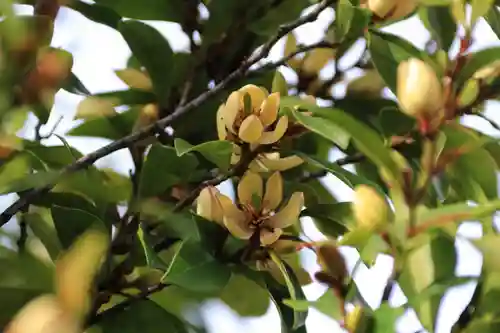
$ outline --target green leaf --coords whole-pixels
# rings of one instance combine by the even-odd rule
[[[285,281],[289,296],[290,299],[294,301],[301,300],[307,300],[303,292],[299,282],[295,274],[288,264],[282,260],[275,252],[271,251],[270,254],[271,260],[276,264],[280,271]],[[307,309],[301,311],[294,311],[293,316],[293,321],[291,327],[292,330],[296,330],[305,324],[305,321],[307,317]]]
[[[231,278],[220,295],[220,299],[240,316],[255,317],[263,316],[268,311],[270,300],[267,290],[260,284],[249,278],[244,274],[233,272]]]
[[[4,191],[9,191],[9,189],[12,185],[12,183],[21,179],[25,177],[29,173],[30,167],[29,158],[22,155],[18,155],[7,161],[0,166],[0,189],[4,189]]]
[[[174,148],[156,143],[150,149],[143,166],[139,187],[139,193],[142,198],[158,195],[162,193],[175,184],[179,184],[188,181],[193,172],[199,164],[196,157],[191,154],[185,154],[179,157]]]
[[[463,147],[468,150],[446,168],[447,175],[455,179],[460,186],[457,190],[466,195],[468,199],[482,202],[475,196],[467,195],[474,191],[465,190],[468,186],[467,182],[470,179],[478,184],[488,199],[496,198],[498,192],[497,188],[496,163],[489,153],[482,146],[493,139],[486,137],[479,137],[467,129],[462,127],[453,127],[449,126],[443,128],[443,132],[446,136],[445,151],[453,151],[453,149],[459,149]]]
[[[397,307],[395,308],[391,307],[387,304],[383,304],[374,312],[375,322],[375,333],[396,333],[396,321],[404,314],[405,310],[403,307]]]
[[[301,212],[301,216],[308,216],[314,218],[315,224],[322,233],[331,237],[337,237],[343,234],[355,225],[352,215],[351,204],[350,202],[338,202],[340,203],[326,204],[320,204],[312,206],[307,206],[307,208]]]
[[[457,28],[457,26],[450,11],[450,7],[440,6],[422,6],[418,11],[420,19],[425,26],[431,33],[433,38],[437,41],[440,48],[444,50],[448,51],[454,41]]]
[[[435,233],[431,234],[424,234],[412,239],[412,245],[414,245],[407,253],[404,261],[401,274],[398,281],[410,304],[416,311],[420,321],[426,330],[430,332],[434,332],[434,325],[442,294],[436,294],[428,298],[419,297],[435,283],[453,277],[456,263],[456,254],[454,244],[454,240],[450,237],[442,233]]]
[[[165,231],[165,233],[171,237],[183,239],[193,238],[200,241],[200,237],[196,223],[192,218],[190,214],[186,212],[174,213],[172,205],[155,199],[149,199],[147,200],[143,200],[137,204],[136,210],[142,214],[144,218],[151,221],[160,223],[160,228]]]
[[[141,225],[137,233],[138,239],[144,251],[144,255],[148,266],[154,268],[164,271],[167,269],[167,266],[154,250],[152,242],[151,237],[147,232],[144,232],[144,226]]]
[[[185,8],[186,2],[182,0],[171,0],[167,1],[161,0],[145,0],[139,3],[140,2],[125,0],[97,0],[94,2],[113,9],[122,16],[124,17],[142,20],[154,20],[165,21],[182,22],[185,14]]]
[[[60,171],[50,170],[52,171],[40,171],[35,173],[27,174],[23,175],[22,177],[16,178],[0,187],[0,194],[6,194],[15,192],[19,192],[34,188],[41,188],[54,183],[60,178]]]
[[[95,329],[96,332],[107,333],[134,333],[138,332],[147,333],[187,333],[188,331],[184,324],[180,319],[163,309],[153,301],[147,299],[145,300],[138,300],[134,302],[129,306],[120,311],[111,311],[102,317],[99,323],[90,328],[91,333]]]
[[[234,147],[232,143],[228,141],[221,141],[223,140],[205,142],[199,145],[194,146],[190,144],[184,140],[178,138],[174,140],[174,145],[178,156],[181,157],[186,154],[194,151],[199,153],[208,160],[213,163],[223,171],[228,170],[230,165],[231,156],[234,150]]]
[[[479,17],[481,17],[487,13],[492,6],[494,1],[495,0],[471,0],[470,2],[472,10],[471,17],[471,24],[474,24]]]
[[[132,51],[134,55],[145,68],[150,76],[154,86],[154,90],[161,106],[168,107],[170,92],[173,85],[172,77],[174,69],[173,56],[173,52],[167,40],[162,36],[158,30],[144,23],[137,21],[127,21],[120,23],[119,29]],[[148,5],[142,3],[140,7]]]
[[[454,81],[454,86],[457,88],[462,87],[468,79],[469,79],[479,70],[483,68],[500,59],[500,47],[493,47],[476,52],[471,54],[467,62],[464,66],[460,71],[457,77]]]
[[[332,290],[327,289],[324,294],[315,301],[301,300],[297,300],[285,299],[284,304],[288,306],[297,311],[301,312],[306,311],[311,307],[316,309],[335,320],[342,320],[342,303],[340,299],[338,299]]]
[[[263,17],[252,22],[249,27],[251,31],[257,34],[266,36],[274,34],[277,28],[283,24],[292,21],[297,18],[306,7],[310,5],[309,0],[290,0],[288,1],[281,1],[276,5],[267,10],[265,15]]]
[[[482,238],[472,241],[475,246],[480,250],[483,255],[483,264],[485,268],[488,272],[500,272],[500,259],[498,255],[500,247],[500,236],[496,234],[486,234]]]
[[[191,241],[186,241],[182,243],[169,266],[167,271],[162,279],[162,283],[170,283],[195,292],[219,295],[228,283],[231,277],[231,271],[229,267],[219,262],[213,257],[201,248],[198,244]]]
[[[118,26],[122,19],[123,18],[114,11],[108,7],[103,6],[98,4],[89,4],[78,0],[74,0],[69,3],[69,8],[77,11],[92,21],[106,25],[114,29],[118,29]]]
[[[79,209],[57,206],[53,206],[51,209],[52,218],[61,244],[64,249],[68,249],[78,237],[91,227],[94,227],[105,230],[105,223],[98,217],[89,213]]]
[[[389,174],[393,176],[396,180],[400,181],[401,177],[400,171],[390,152],[390,149],[386,147],[377,133],[364,124],[359,122],[351,116],[342,111],[337,109],[326,108],[321,110],[321,114],[326,117],[349,134],[357,149],[373,162],[380,168],[386,169]]]
[[[347,131],[346,131],[340,126],[321,117],[303,115],[302,113],[298,111],[292,110],[293,115],[296,120],[306,128],[323,137],[331,141],[335,144],[342,149],[346,149],[349,144],[350,138],[351,137]]]
[[[56,230],[50,214],[47,209],[39,212],[32,212],[23,214],[23,218],[26,223],[36,237],[42,242],[46,249],[51,259],[55,261],[58,257],[62,249],[61,243],[58,238]]]
[[[500,37],[500,9],[495,6],[492,6],[484,18],[485,18],[490,27],[497,36],[499,39]]]
[[[397,67],[401,62],[413,57],[421,59],[432,65],[434,65],[427,54],[419,50],[406,40],[394,35],[373,30],[370,30],[367,36],[370,53],[375,67],[393,93],[396,93],[397,79]]]
[[[362,8],[355,6],[348,0],[341,0],[337,3],[335,26],[335,34],[336,40],[343,41],[349,39],[356,39],[362,36],[364,30],[369,24],[371,17],[371,12],[367,9]]]
[[[156,103],[157,99],[154,93],[148,91],[136,89],[130,89],[126,90],[113,91],[95,94],[92,96],[99,98],[107,99],[111,100],[117,104],[115,105],[126,105],[128,106],[143,105],[151,103]]]
[[[29,301],[35,297],[48,293],[53,292],[53,269],[34,257],[28,254],[19,254],[13,251],[0,247],[0,267],[2,267],[2,274],[0,274],[0,298],[3,302],[0,302],[0,328],[5,329],[5,327],[12,319],[15,314]]]
[[[88,120],[72,129],[66,135],[73,136],[98,137],[113,140],[117,140],[129,134],[132,130],[140,111],[138,108],[134,108],[127,111],[108,117],[101,117]]]

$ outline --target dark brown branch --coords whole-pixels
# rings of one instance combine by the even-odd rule
[[[263,45],[234,71],[212,89],[205,92],[184,105],[178,106],[173,113],[159,120],[155,123],[143,129],[126,136],[82,157],[72,164],[60,171],[60,175],[71,173],[90,167],[96,161],[116,151],[126,148],[139,141],[150,137],[163,130],[173,122],[196,108],[215,95],[223,90],[232,82],[246,74],[250,67],[268,55],[272,47],[284,36],[296,28],[307,23],[315,21],[320,13],[329,6],[335,2],[335,0],[323,0],[317,7],[308,14],[290,23],[282,25],[274,36]],[[44,187],[30,190],[11,205],[0,215],[0,227],[7,223],[19,210],[28,204],[31,200],[40,195],[49,191],[55,184],[50,184]]]

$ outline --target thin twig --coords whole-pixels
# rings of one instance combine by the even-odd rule
[[[308,14],[290,23],[280,26],[277,33],[244,62],[234,71],[212,89],[205,92],[184,105],[178,106],[174,112],[151,125],[113,142],[97,150],[82,157],[72,164],[59,171],[61,176],[66,174],[75,172],[89,167],[98,160],[114,152],[125,148],[136,142],[140,141],[154,135],[168,126],[174,121],[185,115],[205,102],[209,99],[225,89],[232,82],[246,74],[249,68],[268,55],[272,47],[284,36],[296,28],[307,23],[315,21],[320,13],[329,6],[335,2],[335,0],[323,0],[317,7]],[[30,190],[11,205],[0,215],[0,227],[7,223],[18,211],[36,197],[49,191],[56,184],[50,184],[43,187]]]

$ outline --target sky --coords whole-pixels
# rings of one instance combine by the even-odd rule
[[[74,72],[92,93],[114,90],[127,89],[126,85],[116,77],[113,70],[125,68],[130,51],[122,37],[113,29],[90,21],[75,11],[63,7],[58,16],[52,45],[70,51],[74,57]],[[272,305],[265,317],[241,319],[230,309],[221,302],[209,301],[202,311],[208,322],[211,333],[234,333],[280,332],[279,314]],[[42,133],[47,133],[62,116],[62,120],[55,133],[65,136],[68,142],[83,153],[88,153],[110,142],[103,139],[67,137],[65,133],[80,122],[73,120],[77,105],[82,98],[62,91],[56,95],[56,103],[47,125],[42,128]],[[370,269],[362,265],[356,270],[354,276],[360,290],[371,307],[380,305],[380,298],[392,265],[391,258],[381,255]],[[453,288],[443,300],[441,309],[447,309],[439,317],[436,333],[447,333],[473,294],[474,284]],[[458,264],[456,270],[457,275],[478,275],[481,268],[481,255],[466,240],[457,240]],[[417,18],[411,18],[383,29],[405,38],[418,47],[423,48],[430,35]],[[296,31],[298,42],[305,44],[311,44],[321,39],[322,33],[333,20],[334,10],[324,10],[316,22],[299,27]],[[189,41],[177,24],[148,21],[151,25],[159,30],[169,42],[174,51],[184,51],[189,49]],[[342,332],[337,323],[319,312],[311,310],[306,324],[310,333]],[[121,150],[99,160],[96,165],[100,167],[110,167],[126,175],[133,165],[127,150]],[[480,22],[475,32],[476,41],[472,49],[477,50],[500,45],[496,36],[484,22]],[[322,180],[340,201],[351,201],[353,196],[352,190],[330,174]],[[413,333],[421,328],[413,312],[409,312],[397,322],[398,333]],[[488,134],[498,137],[499,133],[484,120],[469,116],[465,120],[466,125],[477,128]],[[325,238],[316,228],[310,219],[304,218],[302,222],[307,236],[315,241]],[[339,61],[340,68],[347,68],[356,60],[362,49],[362,45],[358,45]],[[458,230],[462,237],[480,237],[481,229],[472,223],[466,223]],[[500,102],[489,102],[485,114],[500,123]],[[303,288],[309,299],[315,299],[324,292],[324,288],[316,283]],[[312,272],[317,271],[314,255],[303,250],[305,268]],[[358,258],[356,251],[349,249],[342,249],[351,271]],[[23,136],[33,138],[36,118],[30,117],[22,132]],[[272,49],[268,60],[275,60],[281,57],[284,45],[283,39]],[[390,300],[395,306],[404,304],[405,298],[398,289]],[[12,195],[0,198],[0,210],[8,206],[16,197]],[[49,145],[61,145],[60,141],[54,136],[42,142]],[[30,14],[32,9],[26,6],[17,6],[18,13]],[[361,72],[355,70],[347,72],[349,80],[358,76]],[[340,96],[344,93],[345,86],[338,86],[334,92]],[[289,70],[281,68],[288,80],[294,79]],[[332,151],[331,160],[341,157],[340,153]],[[455,55],[458,49],[456,40],[450,53]],[[330,64],[321,74],[328,74],[334,67]],[[228,191],[228,187],[223,184],[220,189]],[[388,97],[395,98],[390,92],[385,92]]]

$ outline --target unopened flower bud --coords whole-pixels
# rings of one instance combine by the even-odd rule
[[[400,105],[403,112],[413,117],[420,119],[435,120],[443,116],[444,95],[442,85],[432,67],[421,60],[416,58],[412,58],[403,62],[398,66],[397,75],[397,96]]]
[[[402,18],[408,15],[414,11],[417,6],[417,0],[368,0],[366,5],[378,18],[386,20],[393,20]]]
[[[355,188],[354,199],[352,206],[354,216],[360,226],[373,229],[377,229],[385,225],[389,220],[390,209],[387,202],[373,187],[366,185],[360,185]]]
[[[346,264],[343,255],[339,252],[338,247],[334,244],[330,242],[326,242],[317,247],[317,260],[318,264],[322,267],[323,271],[331,277],[340,283],[343,283],[344,280],[348,275]]]

